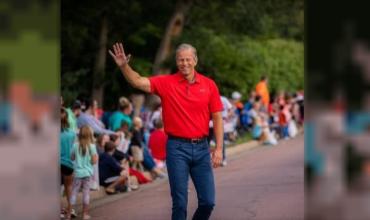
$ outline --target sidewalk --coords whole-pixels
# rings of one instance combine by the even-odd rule
[[[119,193],[115,195],[107,195],[105,192],[103,187],[96,191],[90,191],[90,210],[95,208],[127,197],[132,196],[139,192],[149,189],[153,189],[160,185],[168,182],[168,179],[157,179],[152,182],[147,184],[141,185],[139,189],[135,191],[127,192],[123,193]],[[231,161],[241,153],[244,152],[250,151],[259,147],[265,146],[254,140],[251,140],[234,146],[226,147],[226,154],[229,161]],[[81,192],[77,198],[77,207],[75,208],[77,213],[81,213],[82,209],[81,199],[82,195]],[[304,133],[304,129],[300,128],[297,135]],[[65,199],[63,199],[63,203],[65,206]]]
[[[167,179],[157,179],[149,184],[140,185],[140,188],[138,190],[129,192],[121,193],[114,195],[107,195],[105,192],[103,187],[100,187],[99,190],[90,192],[90,209],[112,202],[116,201],[144,190],[153,188],[168,181]],[[228,157],[230,157],[238,154],[255,148],[261,146],[257,141],[252,140],[235,146],[229,147],[225,150]],[[77,206],[76,210],[78,214],[82,209],[82,205],[81,201],[82,193],[79,193],[77,200]],[[65,206],[65,199],[63,199],[63,203]]]

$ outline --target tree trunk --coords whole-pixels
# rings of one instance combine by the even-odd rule
[[[169,69],[162,66],[163,62],[168,59],[171,54],[171,50],[173,49],[171,42],[172,43],[173,38],[180,36],[183,29],[185,18],[186,13],[189,9],[193,0],[178,0],[176,4],[175,10],[168,23],[159,48],[157,52],[153,66],[153,75],[160,74],[169,73]]]
[[[133,107],[133,116],[136,117],[140,115],[140,112],[145,100],[145,95],[143,94],[132,94],[130,98],[131,98],[132,103]]]
[[[182,32],[185,20],[185,16],[191,5],[194,0],[178,0],[173,14],[170,19],[167,25],[166,29],[159,47],[156,54],[155,60],[153,66],[153,70],[152,74],[155,75],[162,74],[166,74],[170,73],[170,69],[167,67],[163,67],[163,62],[170,58],[171,50],[174,49],[172,45],[172,41],[175,37],[179,37]],[[154,95],[146,95],[146,105],[151,109],[158,103],[160,102],[160,98]]]
[[[98,102],[100,106],[103,106],[104,83],[102,83],[104,80],[105,69],[106,61],[106,57],[108,33],[108,22],[106,14],[102,19],[102,23],[100,35],[98,52],[97,53],[95,65],[93,71],[93,85],[92,98]]]

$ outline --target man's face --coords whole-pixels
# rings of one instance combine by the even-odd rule
[[[190,49],[183,49],[185,50],[181,50],[177,53],[176,62],[177,66],[180,72],[185,76],[187,76],[193,73],[194,71],[194,69],[197,63],[194,56],[193,51]]]

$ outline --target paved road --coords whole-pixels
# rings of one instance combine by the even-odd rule
[[[230,157],[228,166],[221,168],[215,169],[216,189],[216,207],[212,215],[211,219],[216,220],[227,220],[231,219],[240,220],[258,219],[263,220],[296,220],[304,218],[304,174],[303,163],[304,147],[303,134],[292,140],[281,141],[276,147],[259,147],[249,151]],[[139,220],[163,220],[170,219],[171,201],[168,183],[167,182],[160,184],[154,184],[146,189],[133,193],[129,194],[123,198],[97,207],[91,210],[91,215],[96,219],[110,219],[115,220],[120,219]],[[190,182],[188,214],[190,220],[196,206],[196,195],[192,183]]]

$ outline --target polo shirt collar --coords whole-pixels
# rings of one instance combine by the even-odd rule
[[[201,81],[200,76],[199,78],[199,74],[198,72],[194,70],[194,76],[195,80],[194,83],[200,83]],[[179,71],[175,74],[177,74],[179,79],[178,82],[181,83],[186,81],[186,77],[185,79]]]

